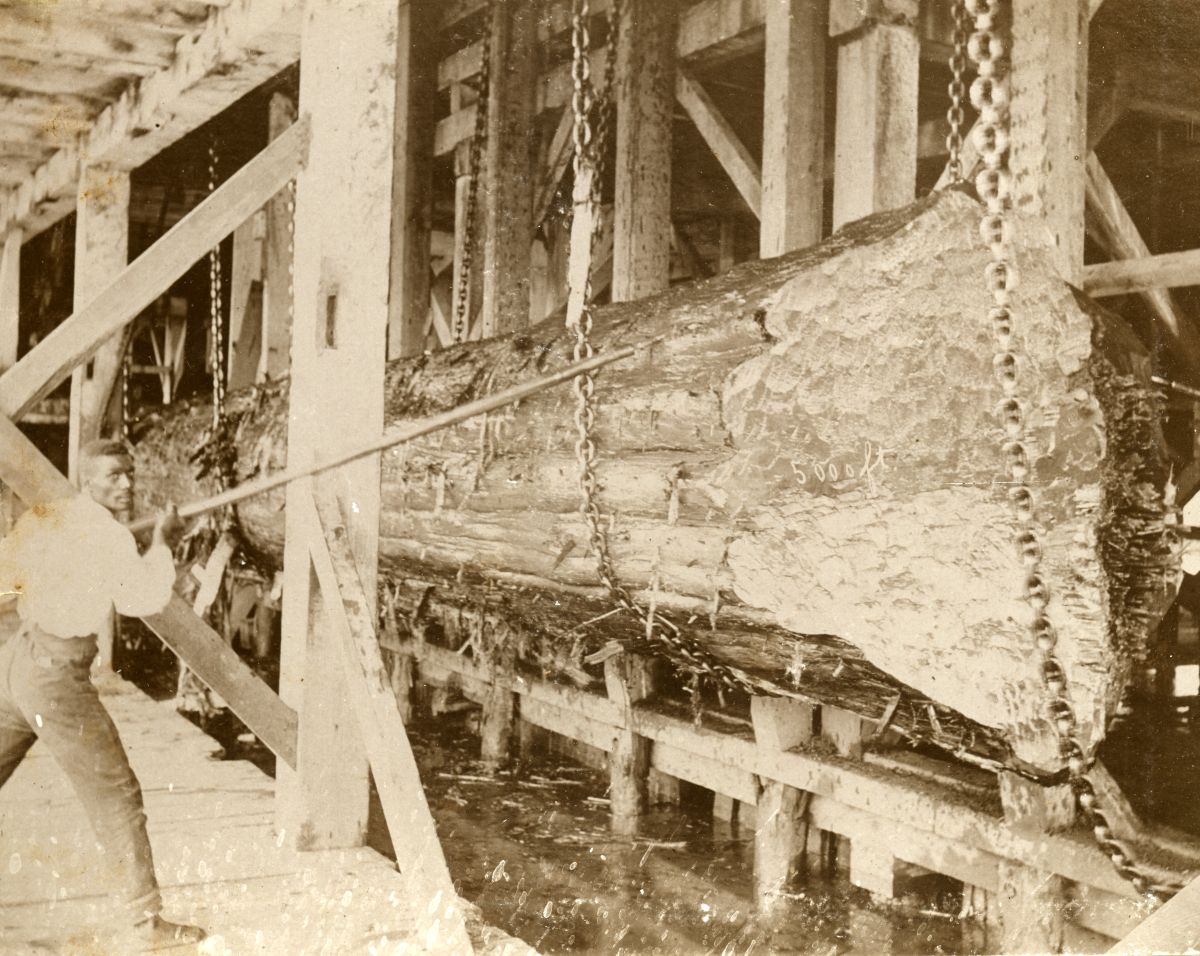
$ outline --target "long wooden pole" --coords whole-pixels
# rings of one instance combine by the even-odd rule
[[[637,350],[630,345],[568,366],[556,372],[509,388],[442,413],[425,418],[419,423],[388,431],[368,444],[313,465],[285,469],[277,473],[227,490],[216,495],[179,507],[179,517],[190,518],[256,496],[293,482],[346,464],[366,456],[452,426],[482,414],[493,411],[601,367],[634,355]],[[131,524],[130,529],[137,536],[154,528],[157,518],[145,518]]]

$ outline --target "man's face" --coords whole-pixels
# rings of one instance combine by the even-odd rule
[[[119,519],[128,519],[132,514],[133,505],[134,467],[132,460],[124,456],[105,457],[95,459],[90,463],[83,481],[83,490]]]

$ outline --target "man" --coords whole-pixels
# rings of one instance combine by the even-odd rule
[[[97,634],[113,611],[133,617],[159,613],[170,599],[175,573],[170,544],[182,528],[173,507],[157,519],[150,547],[140,556],[133,535],[120,521],[129,522],[133,507],[133,463],[129,449],[121,442],[103,440],[87,444],[80,453],[80,496],[35,506],[23,515],[0,544],[0,602],[15,598],[21,626],[0,643],[0,787],[39,737],[71,781],[99,840],[120,876],[120,952],[196,943],[206,935],[199,928],[171,923],[160,917],[162,904],[146,830],[142,794],[113,723],[90,679],[90,666],[97,652]]]

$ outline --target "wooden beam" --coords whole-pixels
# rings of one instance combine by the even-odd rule
[[[1086,164],[1086,209],[1088,225],[1097,235],[1100,242],[1116,259],[1143,259],[1152,255],[1095,153],[1090,154]],[[1200,382],[1200,336],[1190,321],[1177,310],[1166,289],[1148,289],[1142,293],[1170,339],[1175,343],[1179,357],[1194,381]]]
[[[143,620],[212,689],[224,699],[236,715],[286,764],[294,765],[296,758],[296,715],[245,664],[220,636],[195,616],[186,602],[175,595],[162,613]],[[0,480],[29,506],[75,495],[77,491],[8,417],[0,416]]]
[[[609,700],[615,704],[624,726],[614,733],[609,754],[611,827],[616,834],[631,834],[637,831],[639,821],[647,806],[651,743],[632,730],[632,709],[638,702],[646,699],[654,690],[654,662],[644,657],[621,654],[604,661],[605,683]]]
[[[1157,953],[1184,953],[1200,948],[1200,878],[1195,878],[1170,900],[1150,915],[1130,933],[1108,951],[1115,956],[1146,956]]]
[[[16,226],[4,236],[3,248],[0,254],[0,375],[16,363],[19,347],[20,258],[24,232]]]
[[[399,37],[400,48],[396,79],[396,132],[392,216],[392,272],[388,327],[388,359],[422,353],[425,345],[425,322],[431,306],[430,287],[431,236],[433,197],[433,152],[435,89],[434,64],[423,51],[433,38],[433,5],[419,0],[406,0],[400,4]]]
[[[615,218],[612,299],[619,302],[640,298],[668,288],[670,261],[672,126],[674,113],[677,6],[675,0],[628,0],[618,30],[616,72],[617,133],[615,169]]]
[[[1056,268],[1066,281],[1077,283],[1083,264],[1087,97],[1088,0],[1063,0],[1049,4],[1036,0],[1013,0],[1010,96],[1010,168],[1013,178],[1013,200],[1016,208],[1038,219],[1048,237]]]
[[[231,272],[229,279],[230,295],[227,352],[227,389],[231,391],[251,386],[256,382],[261,359],[264,285],[263,281],[264,249],[266,234],[266,213],[261,209],[235,229],[232,239]]]
[[[264,282],[260,363],[256,377],[258,381],[277,380],[285,375],[289,369],[293,302],[293,257],[292,240],[295,194],[286,186],[266,204],[266,231],[264,243]],[[271,96],[268,108],[268,136],[271,141],[280,138],[297,120],[297,106],[293,97],[280,91]]]
[[[313,122],[309,162],[297,181],[294,251],[294,307],[289,405],[303,413],[290,416],[287,441],[289,467],[310,465],[364,444],[382,432],[392,248],[391,214],[395,177],[397,124],[396,77],[410,38],[401,29],[401,5],[373,0],[305,0],[300,106]],[[365,838],[369,796],[369,768],[362,738],[356,731],[337,640],[321,624],[312,573],[313,546],[323,534],[312,507],[309,481],[297,481],[287,488],[280,693],[299,710],[298,770],[278,778],[277,821],[303,849],[322,849],[362,845]],[[379,454],[372,454],[335,471],[339,506],[345,516],[357,576],[367,594],[365,613],[375,614],[380,502]]]
[[[89,60],[115,60],[131,73],[149,72],[169,64],[175,52],[175,42],[170,36],[136,21],[121,20],[105,15],[93,15],[77,7],[60,9],[58,4],[40,6],[36,16],[19,16],[7,11],[0,18],[0,42],[17,46],[35,59],[40,53],[62,51],[85,57]]]
[[[307,155],[308,126],[303,121],[268,146],[122,272],[105,289],[55,329],[12,368],[0,376],[0,414],[15,419],[48,394],[103,341],[134,318],[200,258],[298,173]]]
[[[762,170],[760,217],[760,256],[768,258],[819,242],[822,233],[825,175],[825,55],[828,25],[828,9],[825,3],[806,0],[765,0],[765,47]]]
[[[318,525],[324,534],[312,542],[312,557],[321,590],[325,618],[332,627],[347,691],[369,758],[380,801],[394,846],[404,848],[396,860],[410,887],[423,923],[419,937],[428,948],[466,954],[474,951],[466,930],[463,908],[454,887],[420,777],[419,769],[382,660],[375,624],[375,596],[366,591],[357,573],[357,562],[350,544],[350,534],[334,496],[322,492],[317,499]],[[436,922],[438,938],[427,935]]]
[[[75,236],[74,307],[77,312],[103,291],[128,263],[130,176],[124,171],[86,165],[81,171],[78,193]],[[72,372],[68,436],[68,479],[78,482],[78,456],[82,445],[100,437],[105,429],[105,417],[111,395],[119,377],[127,337],[122,327],[104,340],[95,351],[90,362],[76,367]],[[112,645],[101,647],[101,666],[111,666]]]
[[[492,55],[487,116],[488,130],[481,199],[484,224],[481,330],[483,338],[506,333],[529,324],[533,186],[537,155],[534,121],[534,80],[537,74],[536,18],[526,0],[510,0],[491,5]]]
[[[170,64],[132,85],[120,99],[98,116],[89,131],[58,151],[23,184],[0,202],[0,234],[17,222],[32,233],[46,227],[71,210],[76,181],[81,160],[131,169],[140,165],[298,59],[300,0],[243,0],[216,11],[196,34],[179,40]]]
[[[758,163],[723,116],[700,82],[681,64],[676,70],[676,96],[700,134],[712,151],[751,211],[760,219],[762,212],[762,175]]]
[[[916,33],[909,24],[869,21],[846,36],[839,46],[835,152],[833,218],[834,229],[872,213],[905,205],[914,198],[917,154],[917,106],[920,48]],[[831,16],[830,31],[837,29],[837,21]]]
[[[1153,290],[1200,285],[1200,250],[1192,250],[1134,259],[1121,260],[1087,266],[1083,269],[1083,289],[1095,298]]]
[[[541,178],[534,197],[532,222],[535,229],[541,226],[549,213],[551,205],[567,168],[571,164],[573,153],[573,140],[574,116],[570,109],[564,108],[549,144]]]

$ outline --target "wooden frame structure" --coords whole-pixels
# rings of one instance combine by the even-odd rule
[[[513,1],[456,0],[437,10],[419,0],[237,0],[222,6],[65,146],[0,199],[0,480],[28,502],[69,494],[72,488],[12,423],[72,375],[72,449],[102,428],[125,327],[199,257],[266,207],[266,262],[259,357],[238,378],[279,374],[289,337],[292,403],[312,413],[293,418],[288,447],[295,463],[382,426],[383,361],[452,340],[452,297],[439,275],[467,251],[461,212],[470,175],[484,178],[484,240],[473,338],[519,328],[564,304],[530,290],[543,225],[570,159],[570,65],[538,59],[569,27],[570,0],[553,0],[537,23]],[[402,724],[413,674],[433,685],[454,684],[484,707],[485,756],[500,762],[521,728],[539,727],[611,755],[614,825],[633,827],[651,789],[684,779],[760,813],[755,889],[766,908],[785,881],[809,825],[851,840],[850,878],[880,895],[892,896],[899,862],[949,875],[993,898],[1009,924],[1042,888],[1075,906],[1074,927],[1117,939],[1130,932],[1146,912],[1091,844],[1073,834],[1043,832],[1063,822],[1046,794],[1012,796],[1021,784],[1004,782],[1005,818],[970,807],[960,780],[923,763],[861,754],[870,730],[852,715],[826,707],[821,726],[838,753],[813,752],[814,705],[754,699],[752,726],[707,732],[656,707],[653,668],[636,658],[609,663],[604,697],[517,677],[499,661],[487,666],[411,641],[386,648],[405,663],[399,702],[389,686],[376,630],[378,461],[346,467],[328,484],[297,483],[289,490],[282,693],[276,698],[179,599],[148,623],[281,758],[278,828],[301,847],[345,846],[363,840],[370,770],[391,827],[416,835],[410,868],[424,893],[446,895],[443,928],[462,945],[462,921]],[[830,180],[833,227],[907,202],[916,194],[918,162],[945,152],[917,115],[920,64],[946,55],[946,4],[913,0],[704,0],[681,9],[660,0],[626,0],[630,12],[609,53],[592,51],[597,79],[604,54],[617,58],[615,173],[611,249],[583,267],[618,300],[641,298],[670,284],[673,245],[693,276],[705,265],[671,215],[671,149],[678,105],[759,225],[758,253],[768,258],[820,240]],[[1166,289],[1200,283],[1200,250],[1153,257],[1093,150],[1124,110],[1160,114],[1165,104],[1142,86],[1118,88],[1104,115],[1087,111],[1087,24],[1101,0],[1014,0],[1020,84],[1012,93],[1019,201],[1049,227],[1058,270],[1093,295],[1142,294],[1194,383],[1200,385],[1200,337]],[[305,64],[297,121],[281,112],[269,145],[132,264],[116,237],[128,212],[130,171],[302,56]],[[79,211],[74,315],[17,362],[19,257],[22,241],[75,208]],[[765,74],[762,150],[750,149],[704,82],[711,65],[761,51]],[[415,51],[473,19],[492,32],[489,99],[471,98],[484,47],[478,40],[450,51],[433,69]],[[434,167],[455,160],[457,227],[452,238],[434,229]],[[293,305],[285,295],[287,204],[279,192],[297,179]],[[465,146],[484,106],[488,139],[483,170],[464,167]],[[1060,923],[1007,942],[1054,948],[1071,929]],[[1087,233],[1117,261],[1084,266]],[[338,55],[347,36],[357,43],[353,65]],[[733,237],[722,229],[722,263],[733,258]],[[444,92],[452,110],[440,118],[431,104]],[[826,88],[829,57],[835,59],[836,91]]]

